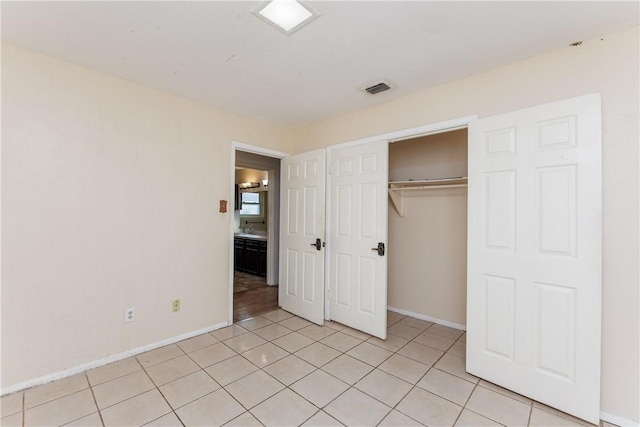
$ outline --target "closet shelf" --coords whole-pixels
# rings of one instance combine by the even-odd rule
[[[428,190],[442,188],[447,188],[466,187],[468,181],[467,177],[454,177],[452,178],[431,179],[400,181],[390,181],[388,185],[388,193],[393,205],[400,217],[405,217],[405,212],[404,194],[406,191],[423,190]]]

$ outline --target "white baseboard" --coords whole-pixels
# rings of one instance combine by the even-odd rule
[[[136,348],[98,360],[90,362],[67,369],[16,384],[5,387],[0,390],[0,396],[11,394],[25,389],[44,384],[89,370],[133,356],[190,338],[228,326],[228,322],[223,322],[212,326],[193,331],[161,341]]]
[[[622,427],[636,427],[640,426],[640,422],[631,420],[609,413],[605,411],[600,411],[600,419],[611,424]]]
[[[459,324],[444,320],[435,318],[421,314],[412,312],[405,310],[388,306],[387,309],[390,311],[423,320],[438,324],[444,326],[460,330],[466,331],[466,325]]]

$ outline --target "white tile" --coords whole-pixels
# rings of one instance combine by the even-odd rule
[[[182,423],[175,414],[176,413],[171,412],[171,413],[165,415],[144,425],[146,427],[182,427]],[[96,425],[98,424],[94,424],[94,426]]]
[[[406,316],[399,313],[394,312],[390,311],[387,311],[387,324],[389,325],[394,324],[405,318]]]
[[[148,374],[156,385],[160,386],[201,369],[189,356],[185,355],[152,366],[146,369]]]
[[[321,340],[320,342],[341,352],[345,352],[349,350],[362,342],[362,340],[356,338],[341,332],[337,332]]]
[[[261,317],[263,317],[273,322],[278,322],[294,317],[294,315],[288,312],[281,309],[277,309],[279,310],[272,311],[261,315]]]
[[[583,422],[579,422],[572,420],[568,418],[562,417],[540,409],[534,407],[532,410],[529,423],[529,427],[545,427],[549,426],[560,427],[581,427],[586,424]]]
[[[102,426],[102,421],[98,412],[93,413],[73,421],[64,426],[71,427],[89,427]]]
[[[334,418],[327,414],[323,411],[318,411],[315,415],[305,422],[302,426],[309,427],[340,427],[344,425],[338,421]]]
[[[337,331],[340,331],[346,328],[347,328],[347,326],[343,324],[333,321],[325,321],[324,324],[324,326],[331,328]]]
[[[230,338],[241,335],[249,331],[235,324],[209,333],[212,336],[220,341],[223,341]]]
[[[376,337],[372,337],[367,340],[368,343],[372,344],[390,351],[395,352],[405,346],[410,341],[395,335],[388,334],[386,340],[382,340]]]
[[[24,408],[27,409],[58,398],[69,395],[88,388],[89,386],[88,382],[84,373],[80,373],[75,375],[32,388],[24,391]]]
[[[252,331],[263,327],[273,323],[273,322],[263,317],[255,317],[238,322],[237,325],[247,330]]]
[[[446,426],[452,426],[462,409],[462,407],[431,393],[416,387],[410,391],[406,397],[397,405],[396,409],[406,415],[425,425]]]
[[[349,388],[347,384],[328,374],[321,370],[317,370],[298,381],[290,386],[291,389],[308,400],[319,408],[322,408],[339,395]]]
[[[376,346],[367,342],[363,342],[363,343],[355,347],[347,352],[348,355],[364,362],[368,364],[373,366],[377,366],[393,354],[392,352]]]
[[[204,371],[199,370],[191,374],[168,383],[159,388],[165,398],[174,409],[181,407],[214,391],[220,388],[219,384],[215,381]]]
[[[402,379],[412,384],[416,384],[424,375],[428,371],[430,367],[414,360],[398,354],[394,354],[377,368]]]
[[[144,371],[138,371],[112,380],[93,387],[93,393],[99,408],[103,409],[155,388],[153,383]]]
[[[464,334],[464,331],[436,324],[433,324],[427,331],[427,332],[456,340]]]
[[[405,427],[412,427],[414,426],[419,427],[423,425],[420,423],[397,411],[398,410],[392,410],[378,426],[379,427],[396,427],[400,426]]]
[[[1,407],[0,413],[4,417],[14,414],[23,410],[23,400],[24,396],[23,392],[18,392],[9,395],[3,396],[0,400],[0,409]]]
[[[147,352],[141,354],[136,357],[137,359],[144,368],[175,358],[181,356],[185,354],[176,344],[172,344]]]
[[[5,416],[0,419],[0,425],[4,427],[23,427],[23,414],[22,412],[18,412],[11,415]]]
[[[177,344],[184,352],[189,353],[210,346],[220,341],[210,334],[206,333],[178,342]]]
[[[455,342],[455,340],[450,338],[428,332],[431,329],[427,329],[427,331],[417,336],[413,341],[441,351],[447,351]]]
[[[129,357],[129,358],[87,371],[86,373],[90,383],[93,386],[143,369],[142,367],[135,357]]]
[[[563,418],[567,419],[575,423],[580,424],[587,426],[593,426],[593,424],[587,422],[581,419],[576,418],[566,413],[556,409],[548,406],[536,401],[533,401],[533,407],[552,414],[557,416]],[[519,394],[515,396],[520,396]]]
[[[275,378],[279,381],[288,386],[303,377],[314,371],[316,368],[312,365],[294,355],[290,355],[264,368],[264,371]]]
[[[91,391],[86,389],[42,404],[28,409],[24,413],[24,427],[36,426],[40,427],[49,426],[58,426],[78,419],[95,412],[98,410],[95,404]]]
[[[322,369],[337,378],[351,385],[354,384],[374,369],[372,366],[365,363],[345,354],[344,354],[323,366]]]
[[[255,334],[251,332],[245,334],[225,340],[224,343],[229,347],[239,353],[242,353],[265,343],[267,341]]]
[[[497,422],[509,426],[519,426],[528,424],[531,407],[528,405],[482,387],[476,387],[467,403],[466,408]]]
[[[498,423],[466,409],[464,409],[456,422],[455,427],[484,427],[501,426]]]
[[[460,357],[465,358],[466,356],[466,343],[460,341],[456,341],[450,348],[447,352],[447,353]]]
[[[367,339],[372,338],[372,336],[364,332],[348,327],[346,327],[339,332],[349,335],[362,341],[369,340]]]
[[[248,411],[235,418],[223,426],[227,427],[260,427],[264,426]]]
[[[429,366],[433,365],[435,363],[443,356],[444,352],[439,350],[437,350],[415,342],[410,342],[405,346],[398,351],[398,354],[405,356],[412,359]]]
[[[415,338],[422,333],[422,330],[414,328],[404,325],[399,322],[389,327],[388,328],[388,333],[394,335],[410,340]]]
[[[526,397],[504,388],[484,380],[480,380],[479,385],[480,386],[519,401],[528,405],[532,405],[532,400]]]
[[[391,407],[394,407],[409,391],[412,387],[412,385],[396,377],[378,369],[376,369],[355,384],[356,388],[373,397]]]
[[[428,321],[415,318],[407,316],[399,321],[398,324],[411,327],[423,331],[433,325],[433,323]]]
[[[459,377],[465,380],[475,383],[479,382],[479,378],[467,373],[466,368],[465,359],[449,354],[445,354],[434,366],[439,369]]]
[[[335,329],[330,328],[326,326],[321,326],[313,324],[299,330],[298,332],[314,340],[319,340],[337,332]]]
[[[225,389],[247,409],[251,408],[275,394],[284,388],[284,386],[264,372],[260,370],[245,377],[226,386]]]
[[[215,364],[207,368],[206,371],[212,377],[220,384],[224,386],[256,371],[258,368],[253,364],[240,355],[238,355]]]
[[[285,389],[251,409],[251,413],[265,426],[296,426],[301,424],[312,416],[319,409],[289,389]]]
[[[312,324],[312,323],[304,319],[295,316],[279,322],[279,324],[289,329],[296,331]]]
[[[287,351],[293,353],[305,347],[314,343],[312,339],[296,332],[294,332],[274,340],[273,343]]]
[[[193,426],[220,426],[232,420],[245,412],[245,409],[228,393],[224,389],[220,389],[176,410],[177,414],[186,427]]]
[[[142,425],[156,419],[172,411],[170,407],[157,389],[154,389],[143,394],[105,409],[101,412],[105,427],[115,426],[134,425]]]
[[[302,349],[295,353],[295,355],[317,367],[320,367],[339,356],[341,353],[336,350],[318,342]]]
[[[243,356],[255,365],[262,368],[287,356],[290,353],[269,342],[254,348],[241,354]]]
[[[350,426],[373,426],[378,424],[392,409],[358,390],[351,388],[337,398],[325,407],[324,411],[344,424]]]
[[[474,384],[455,376],[440,370],[432,368],[417,385],[422,388],[462,406],[465,405],[474,388]]]
[[[256,334],[268,341],[274,340],[278,338],[282,337],[292,332],[293,331],[279,324],[272,324],[261,328],[257,329],[252,332]]]
[[[189,357],[197,363],[200,367],[204,368],[237,355],[237,353],[223,343],[218,343],[190,353]]]

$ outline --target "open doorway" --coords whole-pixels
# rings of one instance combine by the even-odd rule
[[[233,227],[233,286],[231,296],[232,302],[233,322],[243,320],[276,309],[278,305],[278,285],[279,189],[280,159],[237,150],[235,156],[234,184],[236,191]]]

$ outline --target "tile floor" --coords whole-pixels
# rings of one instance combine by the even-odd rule
[[[219,426],[341,426],[491,426],[571,426],[588,424],[470,375],[464,371],[465,337],[464,332],[388,312],[388,339],[384,341],[333,322],[320,327],[281,310],[276,310],[231,326],[54,382],[1,398],[3,426]]]

